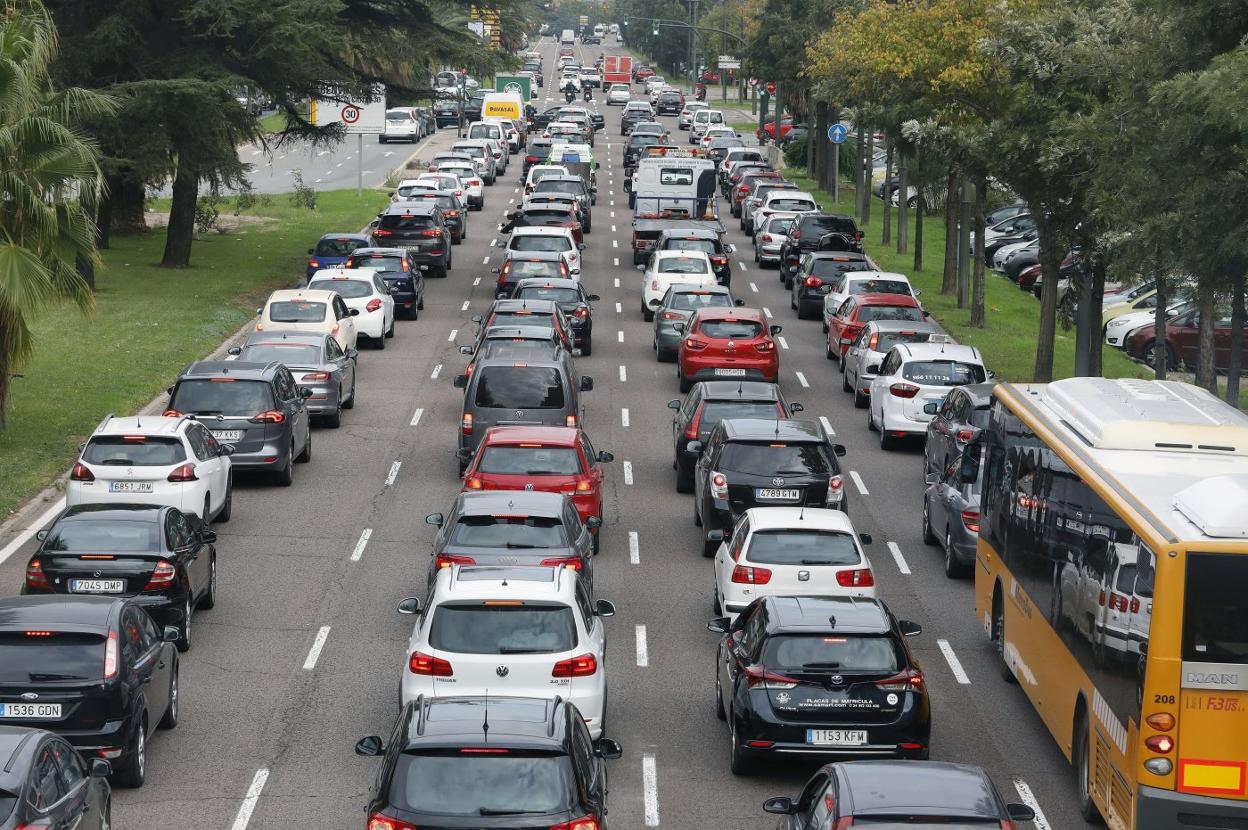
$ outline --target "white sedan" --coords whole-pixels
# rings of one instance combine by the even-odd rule
[[[889,351],[870,385],[868,400],[868,428],[879,432],[881,449],[891,449],[898,440],[913,436],[925,436],[928,425],[951,388],[956,386],[982,383],[987,380],[988,374],[978,349],[965,345],[927,342],[897,344]]]
[[[608,91],[606,97],[606,102],[608,105],[619,104],[627,104],[631,99],[631,88],[626,84],[617,83],[612,85]]]
[[[335,291],[343,300],[349,309],[359,312],[354,318],[358,334],[369,337],[376,348],[385,349],[385,339],[394,336],[395,306],[394,299],[380,272],[372,269],[322,269],[314,274],[307,289],[314,290]]]
[[[653,254],[648,265],[636,265],[638,271],[643,271],[641,309],[645,322],[653,321],[655,308],[659,306],[669,287],[679,283],[703,287],[715,287],[717,280],[709,257],[704,251],[674,250],[670,251],[658,251]]]
[[[1104,327],[1105,343],[1124,350],[1127,339],[1138,329],[1155,323],[1155,308],[1150,310],[1133,312],[1115,317]],[[1171,304],[1166,310],[1165,315],[1167,319],[1192,309],[1196,306],[1190,301],[1181,301]]]
[[[723,539],[714,557],[716,607],[722,615],[733,619],[755,599],[762,596],[799,596],[803,595],[869,597],[876,596],[874,574],[861,544],[870,544],[871,536],[856,533],[848,515],[840,510],[805,507],[760,507],[747,510],[736,522],[729,537]],[[724,536],[723,531],[712,531],[712,536]]]

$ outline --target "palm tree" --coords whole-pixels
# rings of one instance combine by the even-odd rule
[[[95,146],[77,127],[83,120],[113,112],[112,100],[82,89],[54,90],[50,80],[50,66],[57,53],[56,28],[41,0],[0,0],[0,429],[3,425],[11,374],[30,357],[34,344],[28,321],[40,311],[65,299],[76,303],[85,315],[93,308],[93,296],[78,269],[80,263],[93,266],[98,263],[94,218],[83,202],[96,203],[103,185]]]

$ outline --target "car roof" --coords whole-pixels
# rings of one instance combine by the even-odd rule
[[[842,799],[848,794],[849,808],[853,816],[894,815],[900,812],[934,813],[943,816],[1001,819],[1000,799],[984,770],[974,766],[942,762],[865,760],[834,765],[846,787],[842,787]]]
[[[432,593],[441,601],[450,602],[461,600],[502,600],[499,604],[514,599],[529,599],[540,600],[563,599],[571,606],[575,601],[575,575],[565,568],[530,566],[466,566],[454,565],[438,572]]]
[[[972,346],[953,343],[903,343],[894,345],[894,349],[900,351],[906,360],[926,360],[937,359],[964,360],[983,364],[982,356],[977,348]]]
[[[352,252],[351,257],[356,257],[373,255],[402,256],[406,254],[408,249],[395,247],[366,246],[368,247],[359,248]],[[451,193],[447,190],[446,193]]]
[[[517,235],[540,236],[562,236],[571,237],[572,230],[564,227],[540,226],[522,226],[514,229],[512,236],[513,240]]]
[[[519,252],[513,252],[508,260],[518,262],[535,261],[558,262],[562,260],[562,254],[558,251],[521,251]]]
[[[94,519],[103,519],[159,523],[165,511],[172,508],[157,504],[96,503],[76,505],[65,510],[55,520],[56,524]]]
[[[545,446],[568,447],[578,447],[581,432],[578,428],[546,426],[518,425],[501,425],[488,428],[483,438],[484,445],[498,445],[524,443],[539,443]]]
[[[0,598],[0,628],[11,630],[33,629],[108,630],[115,608],[126,601],[120,597],[95,596],[68,594],[21,596]]]
[[[700,381],[702,400],[759,400],[778,401],[780,397],[780,391],[777,384],[758,381],[717,381]]]
[[[709,263],[709,255],[702,251],[678,250],[655,250],[656,260],[661,259],[695,258],[704,260]]]
[[[823,508],[775,506],[749,508],[745,512],[749,519],[751,531],[778,529],[801,529],[810,528],[835,531],[852,534],[856,531],[847,514],[843,510]]]
[[[423,744],[437,746],[446,743],[471,746],[488,742],[494,745],[561,746],[564,729],[559,715],[567,704],[559,699],[507,697],[492,695],[488,697],[421,697],[409,705],[410,709],[404,712],[410,716],[404,749],[417,749]],[[487,720],[489,725],[487,732],[483,727]]]
[[[356,268],[352,269],[340,268],[329,268],[325,269],[319,269],[313,274],[309,286],[318,281],[358,281],[371,283],[376,269],[366,269]],[[319,290],[330,291],[333,289],[315,289]]]
[[[523,340],[548,341],[554,337],[555,329],[549,325],[525,325],[508,324],[489,326],[484,333],[484,340]]]
[[[34,727],[27,727],[8,725],[0,725],[0,791],[13,794],[21,794],[26,786],[25,774],[27,770],[19,765],[19,756],[27,750],[37,745],[40,735],[49,734],[44,730]]]
[[[266,305],[276,301],[283,301],[300,300],[330,303],[337,292],[325,290],[312,290],[305,288],[281,289],[273,291],[266,302]]]
[[[730,296],[731,292],[729,288],[720,284],[708,285],[700,285],[696,283],[674,283],[668,287],[668,291],[673,294],[721,294]]]
[[[518,298],[495,299],[491,309],[491,313],[527,311],[553,315],[558,305],[554,300]]]
[[[732,307],[712,306],[697,309],[693,314],[697,322],[709,320],[724,320],[728,319],[755,322],[763,324],[765,319],[760,309],[748,307]]]
[[[923,332],[935,334],[942,333],[936,324],[928,321],[919,322],[915,321],[887,320],[875,320],[867,322],[866,326],[880,333],[906,331]]]
[[[322,235],[318,241],[331,240],[344,240],[363,241],[367,242],[369,238],[368,234],[352,233],[327,233]]]
[[[245,380],[267,380],[283,365],[277,362],[258,363],[239,361],[214,360],[195,361],[180,375],[179,380],[189,380],[216,377],[230,376]]]
[[[515,283],[515,290],[522,288],[537,287],[566,288],[579,289],[581,285],[580,281],[564,278],[525,277],[519,280]]]
[[[807,631],[878,634],[891,631],[892,625],[887,609],[880,600],[868,597],[834,596],[767,596],[762,600],[768,607],[768,633]]]
[[[735,418],[722,420],[719,425],[723,432],[725,441],[748,441],[772,439],[788,442],[823,442],[827,440],[818,422],[802,419],[782,419]]]
[[[846,274],[848,280],[865,280],[882,279],[902,281],[910,285],[908,277],[901,273],[878,271],[857,271]],[[818,252],[818,258],[851,256],[854,260],[866,259],[866,254],[855,252]],[[817,256],[812,251],[812,256]]]
[[[428,215],[438,210],[437,206],[423,203],[398,203],[388,206],[385,212],[386,215],[417,215],[421,214]],[[426,174],[431,178],[435,177],[439,174]]]
[[[490,515],[529,515],[560,518],[563,514],[563,507],[568,497],[560,493],[536,491],[476,491],[460,493],[457,497],[460,514],[477,516]]]
[[[94,431],[93,436],[114,435],[157,435],[175,436],[181,431],[187,419],[181,418],[154,416],[114,416],[110,414],[103,419]]]

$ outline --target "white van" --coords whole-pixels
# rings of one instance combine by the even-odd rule
[[[707,212],[716,190],[716,170],[714,162],[702,157],[692,158],[645,157],[640,159],[629,185],[630,197],[635,216],[656,216],[663,212],[689,211],[689,218],[701,219]]]
[[[573,45],[575,42],[575,36],[573,30],[569,29],[563,29],[560,40],[562,45]]]
[[[707,129],[713,126],[726,126],[726,122],[722,111],[710,109],[698,110],[693,113],[690,129],[690,144],[697,144]]]
[[[514,122],[522,121],[524,117],[524,103],[520,94],[509,92],[490,92],[485,94],[482,103],[481,116],[483,120],[498,119],[508,119]]]

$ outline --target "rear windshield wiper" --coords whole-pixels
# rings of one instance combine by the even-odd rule
[[[824,559],[815,560],[811,559],[804,559],[799,561],[801,565],[828,565],[841,564]],[[843,563],[847,565],[852,563]]]
[[[547,547],[545,546],[540,546],[532,544],[510,542],[506,542],[506,549],[535,549],[539,547]]]
[[[514,646],[514,647],[504,646],[499,648],[499,654],[531,654],[554,653],[549,650],[545,649]]]

